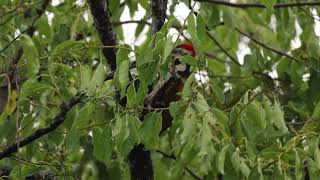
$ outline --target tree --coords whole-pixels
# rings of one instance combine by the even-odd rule
[[[56,4],[48,0],[35,1],[1,0],[0,5],[0,164],[0,176],[15,179],[189,179],[301,179],[318,179],[320,170],[319,132],[320,106],[320,80],[319,11],[320,1],[309,1],[269,0],[232,2],[220,0],[171,0],[138,0],[109,0],[66,1]],[[163,108],[149,108],[144,106],[144,99],[155,84],[164,78],[172,61],[170,55],[174,47],[184,42],[192,43],[196,50],[196,57],[184,56],[182,60],[191,65],[193,74],[186,81],[179,101],[171,103],[168,108],[173,118],[172,126],[160,135]],[[135,37],[145,37],[142,43],[124,44],[126,30],[122,24],[136,23]],[[126,7],[132,18],[139,9],[144,9],[146,15],[140,20],[119,21]],[[175,16],[181,3],[188,8],[185,20]],[[143,165],[134,163],[135,159],[140,159]],[[244,46],[249,53],[240,52]],[[136,68],[138,75],[130,73]]]

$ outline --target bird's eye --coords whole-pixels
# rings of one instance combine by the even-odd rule
[[[180,60],[175,60],[174,63],[174,65],[178,65],[181,64]]]

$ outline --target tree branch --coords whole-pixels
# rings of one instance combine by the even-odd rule
[[[8,146],[3,150],[0,153],[0,160],[6,157],[10,156],[10,154],[17,152],[18,145],[19,144],[19,148],[20,148],[38,139],[52,131],[59,127],[59,125],[63,123],[65,119],[67,113],[72,107],[81,102],[81,99],[83,95],[81,95],[77,97],[70,100],[70,101],[63,104],[60,109],[60,113],[53,119],[52,123],[47,126],[48,127],[38,129],[33,133],[27,137],[21,140],[20,140],[18,144],[17,143],[14,143],[9,146]]]
[[[139,24],[143,24],[151,26],[151,23],[145,20],[127,20],[129,21],[114,22],[113,25],[115,26],[119,26],[120,25],[134,23]]]
[[[247,37],[254,42],[262,47],[271,51],[280,55],[280,56],[284,56],[297,62],[299,62],[299,60],[292,56],[281,51],[267,45],[262,42],[259,41],[250,35],[241,31],[240,29],[236,28],[234,29],[242,35]]]
[[[241,65],[235,57],[234,57],[225,49],[224,48],[213,36],[214,35],[211,35],[208,31],[207,34],[211,40],[215,41],[214,42],[224,54],[230,58],[232,62],[236,63],[237,65],[241,66]]]
[[[235,3],[223,0],[197,0],[195,1],[201,2],[205,2],[218,5],[222,5],[237,8],[266,8],[266,6],[260,3]],[[320,6],[320,2],[318,1],[306,1],[304,2],[298,2],[282,3],[278,3],[273,6],[273,8],[277,9],[280,8],[301,7],[302,6]]]
[[[151,0],[152,14],[152,25],[151,30],[152,28],[152,34],[155,35],[162,27],[165,21],[166,16],[166,12],[168,0]]]
[[[91,13],[93,17],[96,29],[97,30],[101,41],[104,46],[116,46],[117,44],[117,39],[115,33],[113,29],[113,25],[111,21],[110,13],[106,5],[106,0],[88,0],[88,2],[90,9]],[[117,49],[115,48],[105,48],[104,50],[103,48],[103,53],[111,70],[113,71],[116,70],[116,55]]]

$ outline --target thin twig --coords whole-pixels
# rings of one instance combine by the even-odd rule
[[[236,58],[231,55],[214,37],[213,38],[213,34],[212,36],[208,31],[207,34],[211,40],[213,40],[216,45],[217,45],[222,52],[224,52],[224,54],[230,58],[232,62],[233,62],[239,66],[241,66],[241,65]]]
[[[271,51],[280,55],[280,56],[284,56],[295,61],[295,62],[299,62],[299,60],[292,56],[288,54],[274,48],[267,45],[262,42],[259,41],[250,35],[241,31],[240,29],[236,28],[234,29],[242,35],[247,37],[254,42],[262,47]]]
[[[192,170],[187,167],[184,167],[185,170],[194,178],[198,180],[202,180],[204,179],[194,173]],[[159,150],[154,151],[169,159],[176,160],[178,159],[173,155],[169,155],[164,152],[163,152]]]
[[[223,0],[196,0],[194,1],[210,3],[218,5],[222,5],[237,8],[267,8],[264,4],[258,3],[234,3],[229,1]],[[273,6],[273,8],[277,9],[280,8],[299,7],[304,6],[320,6],[320,2],[318,1],[305,1],[303,2],[298,2],[282,3],[278,3]]]
[[[139,24],[143,24],[151,26],[151,23],[145,20],[127,20],[129,21],[114,22],[113,23],[114,26],[119,26],[120,25],[134,23]]]

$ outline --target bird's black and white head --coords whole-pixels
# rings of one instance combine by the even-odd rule
[[[189,76],[190,74],[190,65],[186,64],[185,62],[181,61],[181,57],[186,55],[190,55],[194,57],[195,57],[195,50],[192,44],[180,44],[174,49],[172,53],[174,61],[173,64],[173,69],[175,73],[181,76]]]

